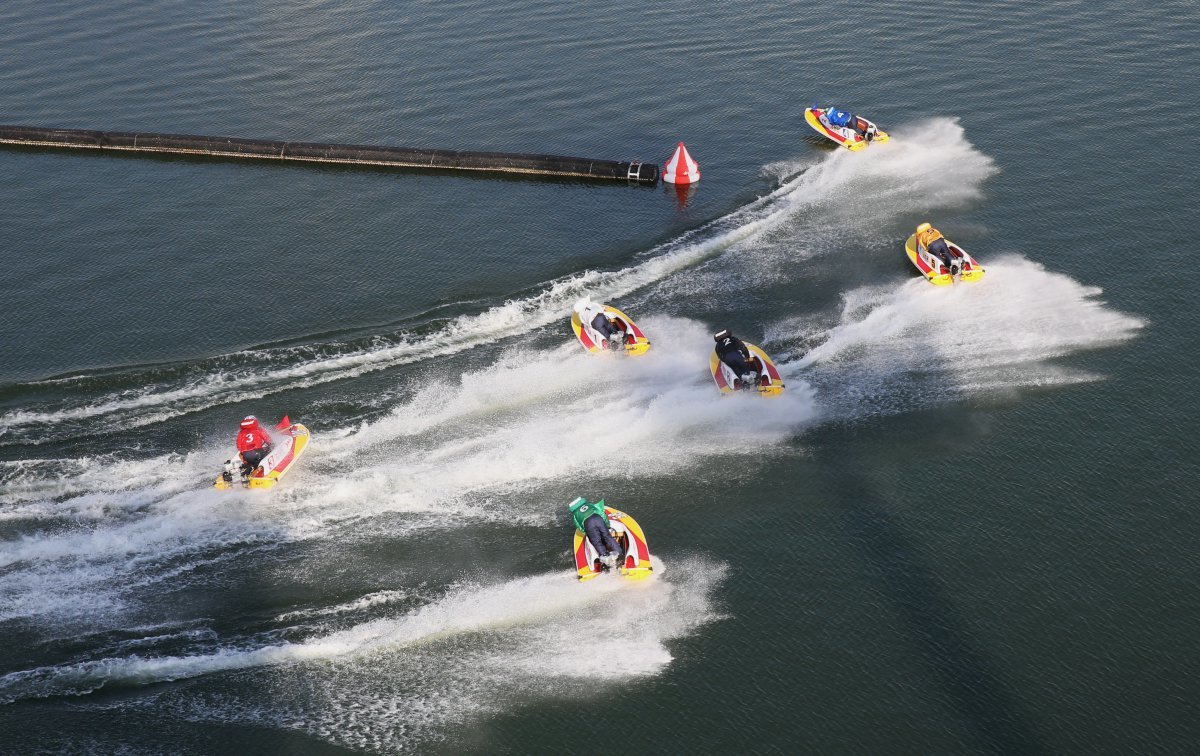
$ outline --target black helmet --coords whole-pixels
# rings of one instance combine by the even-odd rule
[[[725,339],[730,338],[733,336],[729,329],[724,329],[714,334],[714,341],[719,343]]]

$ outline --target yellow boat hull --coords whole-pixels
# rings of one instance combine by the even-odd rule
[[[936,286],[948,286],[955,283],[956,277],[946,271],[942,263],[923,249],[918,249],[915,234],[909,236],[905,243],[905,250],[910,262],[914,265],[927,281]],[[971,282],[977,281],[983,277],[985,269],[960,247],[947,240],[948,246],[962,254],[964,261],[969,265],[969,269],[965,270],[956,278],[960,281]]]
[[[878,129],[873,140],[869,142],[855,134],[849,136],[828,127],[820,121],[814,109],[809,107],[804,114],[806,122],[819,133],[839,145],[851,151],[861,151],[871,144],[879,144],[888,142],[891,138],[887,133]]]
[[[629,515],[612,507],[605,506],[605,511],[617,539],[625,551],[625,556],[621,564],[615,569],[624,580],[641,581],[653,576],[652,560],[644,534],[639,524]],[[587,581],[605,573],[598,565],[596,552],[582,532],[576,528],[573,541],[573,551],[577,572],[577,578],[581,581]]]
[[[783,393],[785,385],[772,359],[760,348],[753,344],[746,342],[746,347],[762,364],[763,370],[760,372],[768,378],[766,385],[760,385],[755,389],[759,395],[765,397],[776,397]],[[738,393],[742,390],[736,386],[732,373],[720,360],[715,349],[710,355],[710,372],[716,385],[722,394],[728,395]]]

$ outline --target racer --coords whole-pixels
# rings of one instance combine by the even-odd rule
[[[916,243],[918,248],[923,247],[930,253],[942,261],[948,271],[955,272],[953,257],[942,234],[928,222],[923,222],[916,227]]]
[[[268,433],[255,416],[249,415],[241,421],[237,438],[237,447],[243,463],[241,470],[243,475],[248,475],[254,471],[271,450],[272,443]]]
[[[734,388],[748,388],[758,386],[760,379],[759,373],[751,363],[753,357],[743,341],[733,335],[729,329],[724,329],[714,334],[716,353],[721,362],[731,368],[741,381],[741,385]]]
[[[610,569],[616,566],[620,553],[620,548],[611,533],[611,525],[604,511],[604,499],[591,504],[585,498],[580,497],[568,505],[576,529],[583,532],[596,551],[602,563]]]

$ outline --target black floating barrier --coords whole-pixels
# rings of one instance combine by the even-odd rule
[[[455,170],[512,173],[537,176],[614,180],[644,184],[656,184],[660,175],[657,165],[633,161],[613,161],[545,155],[420,149],[400,147],[293,142],[187,135],[121,132],[0,125],[0,144],[28,147],[105,150],[144,153],[161,153],[271,160],[399,167],[409,169]]]

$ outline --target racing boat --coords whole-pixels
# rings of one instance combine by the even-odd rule
[[[247,473],[242,472],[239,458],[236,456],[226,461],[223,470],[214,483],[214,487],[220,490],[239,488],[264,489],[273,487],[291,468],[305,450],[310,439],[310,433],[304,425],[298,423],[292,424],[287,416],[274,428],[282,434],[275,438],[270,452],[254,470]]]
[[[923,246],[918,246],[915,234],[908,237],[905,244],[905,249],[909,259],[929,282],[938,286],[946,286],[958,281],[977,281],[983,276],[985,269],[961,247],[945,239],[952,256],[952,264],[948,270],[943,261],[931,253]]]
[[[745,341],[745,345],[751,354],[749,363],[759,374],[758,385],[745,384],[733,369],[720,360],[715,348],[710,356],[710,371],[717,386],[723,394],[731,394],[743,391],[756,391],[760,395],[766,397],[775,397],[782,393],[785,386],[777,368],[769,356],[758,346]]]
[[[614,307],[607,305],[601,305],[605,314],[616,329],[625,333],[623,348],[624,354],[634,356],[643,354],[650,348],[650,343],[643,332],[625,313]],[[580,317],[578,306],[572,315],[571,326],[578,340],[587,352],[594,354],[612,350],[611,343],[601,334],[589,324],[584,324]]]
[[[888,134],[866,119],[861,119],[868,124],[868,138],[864,138],[852,128],[845,126],[835,126],[826,117],[827,108],[819,108],[813,107],[805,110],[805,119],[808,124],[819,133],[838,144],[852,151],[859,151],[865,149],[869,144],[887,142],[890,138]]]
[[[604,511],[610,523],[612,534],[621,550],[615,570],[622,577],[631,580],[645,580],[653,574],[652,560],[642,529],[632,517],[622,511],[606,505]],[[596,577],[609,570],[601,561],[598,553],[583,533],[576,529],[573,544],[573,550],[578,580],[585,581]]]

